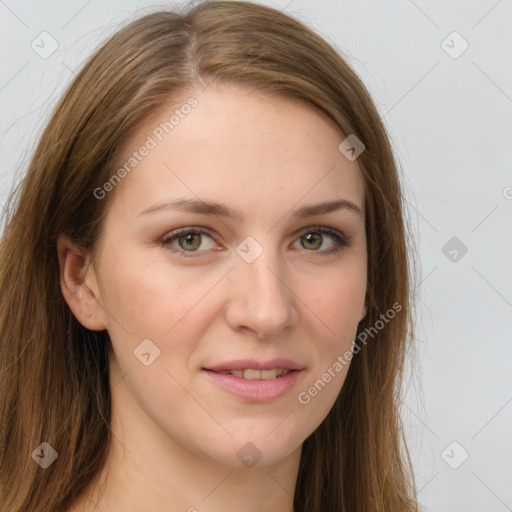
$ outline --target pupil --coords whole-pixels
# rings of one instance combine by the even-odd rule
[[[187,244],[188,248],[197,248],[197,244],[196,242],[196,247],[194,247],[194,238],[198,236],[197,234],[186,234],[188,235],[184,235],[186,246]]]
[[[315,243],[315,238],[318,238],[318,234],[312,233],[310,233],[305,236],[307,243]]]

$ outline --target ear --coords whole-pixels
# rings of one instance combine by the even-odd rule
[[[57,241],[57,250],[60,269],[60,285],[63,296],[74,315],[83,326],[91,330],[100,331],[106,329],[106,318],[97,286],[95,273],[90,261],[90,257],[75,245],[68,236],[60,235]]]
[[[366,302],[363,307],[362,314],[360,320],[361,321],[366,317],[367,311],[367,307]]]

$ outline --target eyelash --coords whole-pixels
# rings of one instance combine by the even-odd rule
[[[304,235],[312,232],[330,235],[335,241],[337,245],[332,249],[325,251],[311,251],[305,250],[308,252],[317,252],[323,256],[328,256],[336,254],[345,248],[350,246],[350,238],[337,230],[323,226],[312,226],[301,231],[298,235],[299,238]],[[185,235],[190,233],[206,235],[213,239],[214,238],[211,232],[203,228],[188,227],[177,230],[166,236],[160,241],[162,247],[167,247],[173,252],[182,257],[197,257],[196,253],[205,251],[185,251],[181,249],[177,249],[170,244],[180,236]]]

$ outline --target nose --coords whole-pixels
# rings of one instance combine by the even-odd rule
[[[239,332],[248,332],[256,335],[262,339],[277,339],[283,336],[282,331],[296,325],[298,320],[298,313],[296,307],[297,299],[294,294],[290,275],[280,263],[278,258],[269,250],[265,250],[254,262],[249,263],[237,257],[233,270],[229,273],[228,292],[228,302],[225,315],[226,320],[233,330]]]

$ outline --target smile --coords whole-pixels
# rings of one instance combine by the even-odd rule
[[[215,372],[220,374],[227,375],[232,375],[237,377],[246,379],[251,380],[268,380],[276,378],[281,377],[289,373],[290,369],[284,369],[281,368],[277,369],[273,369],[261,370],[255,369],[227,370]]]

